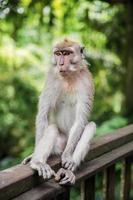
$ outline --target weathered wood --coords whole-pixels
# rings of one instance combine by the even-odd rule
[[[107,167],[124,158],[128,156],[133,154],[133,141],[131,142],[126,144],[118,148],[100,156],[99,157],[87,162],[83,164],[79,171],[77,171],[76,178],[77,181],[80,181],[93,175],[100,171],[104,170]]]
[[[28,165],[18,165],[16,166],[11,168],[0,172],[0,195],[4,194],[6,199],[9,199],[20,194],[25,191],[29,190],[37,185],[38,185],[43,181],[35,173]],[[111,134],[98,138],[94,139],[91,144],[91,148],[87,160],[93,159],[120,146],[127,143],[128,142],[133,140],[133,125],[129,125],[129,126],[119,129]],[[60,159],[59,157],[48,159],[50,164],[54,169],[58,169],[60,165]]]
[[[105,199],[108,200],[114,200],[115,198],[115,166],[114,164],[110,166],[109,166],[106,171],[106,172],[105,181],[106,179],[105,184]]]
[[[124,144],[133,140],[133,125],[129,125],[123,128],[118,129],[111,133],[101,137],[98,137],[91,142],[91,146],[90,151],[88,155],[86,160],[90,160],[98,156],[102,155],[102,154],[110,151],[118,147],[123,145]]]
[[[43,178],[39,177],[36,171],[34,171],[28,166],[30,165],[20,165],[22,164],[18,165],[2,171],[1,173],[0,171],[0,198],[1,200],[1,195],[4,195],[5,199],[10,199],[36,186],[42,184],[40,183],[44,182]],[[60,159],[56,157],[54,157],[50,159],[50,165],[56,170],[60,165]]]
[[[94,175],[90,177],[83,182],[82,181],[81,188],[81,193],[82,197],[81,195],[81,200],[95,200],[95,175]]]
[[[112,165],[116,162],[121,160],[126,157],[130,155],[133,155],[133,141],[131,142],[126,144],[120,147],[99,157],[85,163],[82,166],[76,173],[76,182],[82,181],[89,178],[91,176],[92,176],[101,171],[104,170],[111,165]],[[34,189],[29,191],[17,197],[18,200],[29,200],[30,198],[33,194],[32,194],[35,189],[36,192],[36,188]],[[49,197],[49,198],[53,197],[54,192],[56,197],[55,188],[54,188],[51,187],[49,193],[47,192],[43,194],[43,198]],[[63,187],[58,186],[58,192],[62,193]],[[0,195],[0,199],[2,199],[1,197],[5,200],[8,198],[5,196],[1,196]],[[47,188],[47,186],[48,182],[47,182],[43,184],[43,185],[45,189],[45,184]],[[33,199],[36,200],[38,199]],[[56,184],[57,186],[57,183]],[[38,187],[39,189],[39,186]]]
[[[59,194],[56,198],[56,200],[70,200],[70,188],[71,187],[68,186],[64,187],[65,191],[61,194]]]
[[[19,196],[15,198],[12,199],[15,200],[41,200],[45,199],[46,200],[52,199],[56,199],[56,196],[61,195],[64,193],[66,193],[66,188],[64,187],[62,187],[57,183],[53,180],[49,180],[49,181],[42,184]],[[3,199],[5,200],[4,197],[3,195]],[[2,199],[1,197],[0,199]]]
[[[124,200],[128,200],[130,199],[131,183],[131,165],[133,162],[133,156],[131,157],[127,157],[125,160],[122,172],[122,192],[121,196],[122,194],[121,199]]]

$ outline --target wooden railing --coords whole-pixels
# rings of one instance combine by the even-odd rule
[[[94,200],[96,191],[95,184],[95,179],[96,175],[100,172],[104,172],[104,182],[103,186],[104,190],[104,195],[103,199],[108,200],[115,200],[115,182],[116,168],[115,170],[116,163],[121,162],[122,164],[121,177],[120,198],[118,199],[125,200],[129,200],[133,199],[131,196],[131,191],[133,188],[131,177],[132,166],[133,162],[133,125],[129,125],[129,126],[119,129],[110,134],[94,139],[91,144],[91,148],[88,156],[84,162],[76,173],[76,184],[80,185],[81,189],[81,200]],[[44,182],[42,178],[41,178],[27,165],[21,165],[21,164],[0,172],[0,200],[16,199],[17,200],[38,200],[42,199],[55,200],[70,200],[70,192],[71,188],[66,186],[61,186],[52,179]],[[57,171],[60,166],[60,160],[57,156],[56,158],[50,158],[49,161],[50,165]]]

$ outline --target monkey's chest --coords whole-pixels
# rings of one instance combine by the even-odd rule
[[[65,94],[63,95],[62,95],[59,102],[58,103],[56,113],[56,121],[57,125],[61,131],[67,134],[71,128],[73,124],[75,119],[76,107],[76,102],[77,102],[76,98],[74,94],[68,95],[69,94]]]

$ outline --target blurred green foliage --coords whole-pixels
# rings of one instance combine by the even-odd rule
[[[94,76],[96,92],[95,96],[94,109],[92,115],[92,119],[98,124],[97,135],[101,135],[120,127],[124,126],[129,123],[129,118],[126,118],[123,113],[123,104],[125,96],[123,88],[123,74],[126,73],[122,63],[122,58],[123,54],[122,47],[125,38],[124,19],[124,6],[120,4],[113,6],[105,2],[97,0],[90,1],[86,0],[69,0],[71,1],[59,0],[44,1],[38,0],[16,0],[12,1],[8,0],[0,1],[0,92],[0,157],[1,161],[0,164],[1,168],[6,168],[19,162],[33,151],[35,129],[34,125],[37,108],[38,97],[43,86],[45,75],[49,68],[50,62],[51,48],[54,42],[66,36],[78,41],[86,47],[86,57],[90,65],[90,69]]]
[[[34,147],[35,123],[35,119],[37,108],[38,97],[43,86],[46,74],[50,65],[50,61],[51,51],[53,43],[61,38],[68,37],[78,41],[86,47],[86,58],[90,65],[90,71],[93,73],[96,91],[95,96],[94,107],[91,119],[97,123],[97,130],[96,137],[110,132],[131,122],[133,118],[133,114],[132,88],[130,88],[127,94],[126,80],[131,87],[133,83],[131,76],[133,72],[133,60],[128,61],[128,57],[133,55],[133,50],[129,49],[131,43],[132,34],[128,36],[128,30],[133,30],[133,24],[129,27],[127,19],[128,10],[125,5],[119,4],[110,4],[101,0],[71,0],[67,1],[63,0],[13,0],[0,0],[0,89],[0,170],[16,164],[32,152]],[[102,183],[102,178],[100,174],[100,178],[97,179],[97,199],[102,199],[100,191]],[[78,187],[71,192],[72,199],[79,200],[79,189]],[[126,101],[131,103],[125,106]],[[127,63],[132,63],[129,68]],[[126,115],[126,110],[131,111]],[[118,176],[116,181],[119,182]]]

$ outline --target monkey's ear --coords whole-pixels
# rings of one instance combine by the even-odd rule
[[[84,51],[85,47],[83,46],[79,47],[82,48],[80,50],[81,54],[84,54]]]
[[[86,50],[85,52],[85,48],[86,47],[82,46],[81,45],[80,50],[82,58],[83,59],[84,59],[86,64],[89,66],[91,65],[85,58],[87,57]]]

